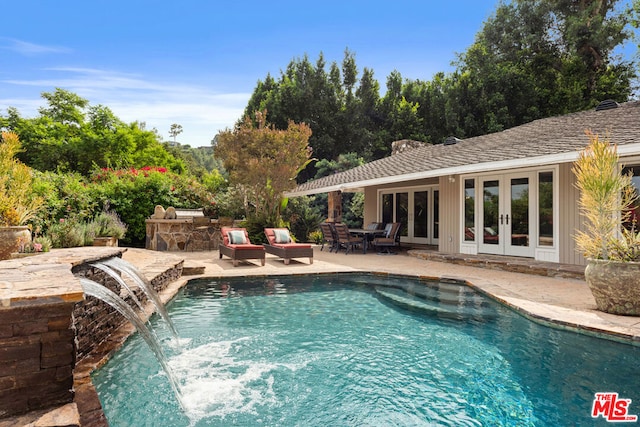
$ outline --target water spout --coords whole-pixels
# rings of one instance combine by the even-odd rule
[[[155,355],[167,376],[176,397],[184,413],[186,413],[186,408],[184,404],[182,395],[176,378],[169,366],[165,355],[158,341],[135,311],[119,296],[99,283],[93,281],[85,278],[80,278],[80,282],[86,295],[94,297],[108,304],[115,309],[134,325],[143,338]]]
[[[155,306],[158,312],[169,327],[176,342],[179,342],[179,337],[174,324],[170,318],[167,311],[156,292],[149,281],[136,267],[118,257],[114,257],[102,261],[102,264],[115,268],[126,274],[133,279],[136,283],[145,293]]]
[[[126,289],[136,305],[139,308],[141,312],[144,312],[144,307],[135,294],[135,293],[117,272],[108,266],[101,263],[90,264],[90,265],[103,271],[113,278],[122,286]]]

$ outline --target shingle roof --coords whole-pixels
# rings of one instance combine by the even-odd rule
[[[620,146],[640,143],[640,100],[621,104],[618,108],[599,111],[591,110],[538,120],[503,131],[462,140],[453,145],[427,145],[374,161],[346,171],[304,183],[287,194],[291,196],[360,188],[368,185],[398,182],[415,179],[459,173],[494,170],[514,167],[513,162],[520,160],[523,166],[530,166],[565,162],[575,160],[578,151],[589,143],[584,131],[589,130],[602,136],[608,135],[611,142]],[[636,152],[640,155],[640,145]]]

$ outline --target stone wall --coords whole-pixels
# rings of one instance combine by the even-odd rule
[[[109,305],[93,297],[85,297],[84,301],[76,303],[73,310],[73,317],[76,339],[76,350],[77,358],[81,359],[90,353],[95,345],[100,343],[107,339],[111,332],[122,326],[126,322],[125,318]],[[75,268],[75,275],[87,278],[101,284],[118,295],[123,296],[120,291],[120,286],[115,279],[109,276],[105,272],[85,264]],[[132,306],[133,300],[129,297],[124,298]]]
[[[32,257],[0,262],[0,425],[19,425],[32,424],[12,421],[24,414],[31,413],[73,402],[78,404],[83,426],[106,426],[97,396],[90,383],[89,371],[79,373],[77,364],[82,358],[91,359],[95,351],[106,346],[113,338],[110,334],[127,321],[109,306],[91,297],[85,298],[78,276],[83,276],[102,284],[124,297],[117,280],[89,264],[109,258],[121,257],[126,248],[60,248]],[[175,263],[157,268],[150,266],[151,274],[146,273],[154,289],[161,291],[182,276],[183,260],[177,258]],[[77,387],[88,390],[93,397],[77,400],[81,393]],[[135,289],[137,297],[144,302],[146,298],[140,289]]]
[[[73,315],[77,346],[76,354],[78,359],[82,359],[91,353],[97,344],[101,343],[108,339],[111,334],[123,325],[128,322],[124,317],[109,305],[93,297],[88,297],[83,301],[76,304],[74,308]],[[88,278],[106,287],[121,297],[137,312],[139,309],[125,288],[124,291],[120,284],[101,270],[86,264],[73,268],[74,275]],[[183,262],[171,268],[167,266],[167,271],[151,279],[151,285],[156,292],[160,292],[170,283],[180,278],[182,274]],[[143,304],[149,303],[149,299],[141,288],[134,285],[126,275],[124,279],[133,291],[137,299]]]
[[[146,220],[146,249],[161,251],[198,251],[217,250],[220,237],[220,226],[217,220],[211,220],[204,218],[181,218],[177,219],[150,219]]]
[[[71,314],[73,303],[56,303],[0,309],[0,419],[5,417],[72,401],[73,397],[73,368],[75,361],[74,333],[71,327]]]

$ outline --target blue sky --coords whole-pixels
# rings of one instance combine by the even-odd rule
[[[143,0],[60,0],[19,0],[2,5],[3,20],[0,26],[0,113],[5,115],[7,106],[17,107],[23,117],[33,117],[44,103],[39,94],[61,87],[88,99],[91,105],[107,105],[121,120],[146,122],[147,128],[156,128],[166,141],[171,123],[180,123],[184,130],[177,141],[194,146],[207,146],[219,130],[232,126],[241,115],[256,84],[270,73],[275,77],[294,59],[307,55],[313,63],[322,51],[327,63],[341,62],[345,48],[354,53],[359,70],[371,68],[383,89],[389,72],[397,69],[404,78],[428,80],[438,71],[452,71],[451,62],[473,42],[475,36],[498,2],[491,0],[428,1],[422,0],[369,1],[327,0],[321,2],[194,0],[170,2]]]

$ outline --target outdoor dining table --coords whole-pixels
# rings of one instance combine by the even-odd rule
[[[354,229],[349,229],[349,233],[355,235],[362,236],[362,242],[363,254],[366,254],[368,244],[369,240],[369,236],[375,237],[378,236],[382,236],[385,234],[385,230],[375,229],[376,230],[369,229],[365,229],[358,228]]]

